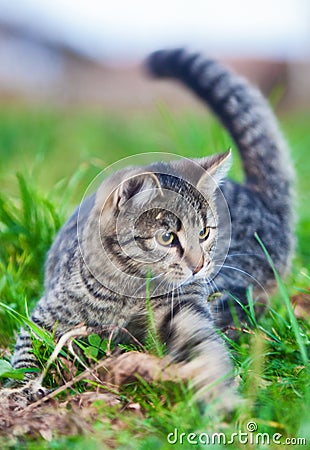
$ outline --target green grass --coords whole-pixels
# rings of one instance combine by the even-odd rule
[[[0,302],[25,317],[43,292],[43,270],[45,255],[58,229],[79,202],[93,177],[108,165],[124,157],[144,152],[174,152],[188,157],[199,156],[225,150],[232,145],[231,139],[216,122],[203,115],[186,113],[181,116],[170,113],[164,106],[152,114],[144,115],[136,113],[129,116],[92,113],[18,109],[8,107],[0,111],[0,172],[2,191],[0,197]],[[250,300],[248,310],[251,325],[241,333],[238,342],[229,342],[238,375],[239,388],[245,403],[231,416],[224,419],[209,410],[202,414],[189,389],[169,383],[134,383],[122,390],[122,407],[108,407],[99,401],[96,406],[98,414],[85,437],[82,433],[73,436],[57,435],[48,443],[38,436],[28,436],[15,440],[15,448],[44,449],[69,449],[126,448],[130,449],[191,448],[190,444],[174,445],[167,443],[167,435],[177,428],[180,433],[203,433],[224,432],[227,436],[239,430],[245,431],[246,424],[251,420],[258,424],[258,432],[279,433],[286,437],[306,437],[310,446],[310,375],[308,366],[310,329],[309,320],[296,320],[288,298],[295,294],[309,295],[310,229],[310,212],[308,196],[310,191],[309,116],[300,114],[282,118],[282,124],[292,148],[292,155],[298,175],[298,245],[291,276],[284,282],[279,280],[279,293],[273,298],[265,316],[257,320]],[[0,310],[0,346],[6,355],[14,344],[14,333],[19,327],[19,320],[3,306]],[[242,176],[238,154],[234,152],[233,177],[240,180]],[[138,414],[124,408],[126,402],[141,405]],[[97,341],[92,339],[90,352],[96,355]],[[235,442],[230,448],[245,448]],[[205,448],[202,444],[195,447]],[[220,445],[213,448],[224,448]]]

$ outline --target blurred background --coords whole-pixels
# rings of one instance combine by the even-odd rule
[[[216,0],[182,0],[158,1],[137,0],[133,1],[119,0],[0,0],[0,101],[5,102],[22,101],[64,106],[104,107],[104,109],[119,109],[148,108],[160,90],[169,104],[179,106],[188,104],[190,97],[176,87],[168,87],[147,79],[141,68],[141,62],[150,51],[163,47],[183,46],[208,53],[227,62],[260,86],[267,96],[277,86],[282,86],[281,107],[285,108],[310,109],[310,0]]]

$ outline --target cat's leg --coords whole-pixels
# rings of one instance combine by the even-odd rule
[[[22,328],[16,342],[14,351],[11,363],[15,369],[24,368],[38,368],[38,361],[33,351],[32,340],[29,332],[24,328]],[[34,374],[30,372],[26,375],[30,377]]]
[[[180,363],[182,376],[191,380],[197,393],[197,399],[208,403],[213,402],[222,410],[229,410],[236,406],[237,401],[237,397],[233,380],[233,367],[227,350],[222,340],[216,332],[213,325],[212,320],[207,308],[202,304],[189,304],[185,303],[174,309],[173,314],[169,311],[163,319],[160,328],[160,333],[167,346],[168,355],[171,357],[172,362]]]
[[[48,390],[42,386],[39,371],[29,372],[26,371],[23,380],[10,380],[0,392],[0,401],[2,405],[10,405],[22,407],[41,398],[47,394]],[[38,361],[33,351],[32,340],[29,332],[23,327],[17,339],[11,365],[16,369],[22,368],[29,369],[39,369]]]
[[[16,408],[17,407],[24,407],[31,403],[35,402],[47,395],[50,391],[46,388],[42,386],[38,377],[32,379],[18,384],[10,385],[5,387],[0,390],[0,404],[5,407],[7,406]]]
[[[32,338],[32,333],[36,334],[26,325],[20,330],[20,334],[17,338],[11,362],[14,369],[26,369],[23,380],[10,380],[7,384],[5,389],[1,390],[0,395],[1,399],[7,398],[15,400],[18,399],[19,404],[34,402],[48,393],[48,389],[44,388],[41,383],[41,371],[39,366],[39,362],[34,352]],[[48,309],[42,307],[45,301],[45,296],[38,303],[30,318],[33,321],[35,326],[44,329],[51,329],[50,325],[53,320]],[[38,369],[34,371],[30,371],[33,369]],[[38,339],[38,335],[34,337]]]

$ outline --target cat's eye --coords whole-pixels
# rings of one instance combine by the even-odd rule
[[[210,233],[210,228],[208,227],[204,227],[199,233],[199,238],[201,241],[207,239]]]
[[[166,232],[159,232],[156,236],[158,243],[164,246],[168,246],[176,243],[177,239],[177,238],[175,234],[176,233],[164,231]]]

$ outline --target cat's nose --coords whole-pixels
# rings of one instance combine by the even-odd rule
[[[204,256],[200,250],[201,249],[193,248],[189,248],[184,257],[184,262],[192,274],[192,275],[196,275],[199,271],[200,272],[204,265]]]

